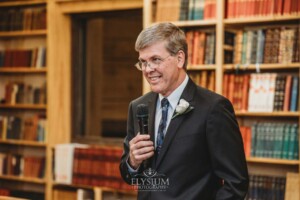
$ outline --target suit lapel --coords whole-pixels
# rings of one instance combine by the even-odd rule
[[[158,156],[156,164],[156,169],[158,169],[158,168],[161,163],[163,159],[163,158],[167,152],[169,147],[171,143],[175,137],[177,133],[177,129],[181,126],[180,125],[184,120],[186,115],[184,114],[185,115],[180,115],[171,120],[167,130],[165,138],[163,143],[162,148],[159,155]],[[189,81],[180,98],[181,99],[183,99],[189,102],[192,106],[194,105],[192,101],[196,89],[196,85],[189,79]]]
[[[152,93],[152,95],[149,99],[148,104],[149,112],[149,116],[150,116],[148,120],[148,132],[150,135],[150,140],[154,141],[153,142],[154,144],[155,140],[155,127],[154,129],[155,123],[155,118],[156,108],[156,104],[158,96],[158,94],[156,93]],[[155,161],[154,156],[150,158],[151,168],[154,168],[155,166]]]
[[[149,114],[150,118],[149,116],[148,123],[148,131],[150,135],[150,137],[153,142],[155,141],[154,138],[154,129],[155,117],[156,107],[156,103],[158,96],[158,94],[154,93],[153,94],[150,98],[148,102]]]

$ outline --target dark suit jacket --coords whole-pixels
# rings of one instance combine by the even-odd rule
[[[205,89],[197,86],[190,80],[183,92],[181,98],[189,102],[194,109],[186,114],[180,115],[171,120],[164,141],[162,148],[158,157],[151,160],[151,165],[153,169],[169,178],[169,188],[165,191],[151,191],[138,193],[138,199],[165,200],[171,199],[184,200],[209,200],[213,199],[240,200],[244,199],[247,192],[249,180],[243,147],[243,143],[232,105],[227,99],[222,96]],[[154,142],[154,119],[158,94],[150,92],[130,103],[128,116],[127,135],[124,141],[124,152],[120,166],[121,175],[126,182],[130,184],[133,177],[129,172],[126,162],[129,155],[129,142],[139,131],[138,122],[136,118],[136,108],[139,103],[148,104],[149,108],[149,132]],[[139,169],[140,172],[144,170],[143,165]]]

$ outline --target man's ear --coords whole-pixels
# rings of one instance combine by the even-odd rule
[[[185,53],[181,50],[180,49],[177,53],[177,55],[178,67],[183,68],[185,61]]]

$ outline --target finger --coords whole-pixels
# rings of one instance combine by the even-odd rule
[[[149,147],[140,148],[142,149],[135,150],[131,153],[134,155],[139,155],[146,154],[152,151],[154,151],[154,146],[147,146]]]
[[[134,148],[135,147],[134,149],[140,149],[141,148],[154,146],[153,142],[149,140],[145,141],[139,141],[138,143],[134,144]]]
[[[141,162],[153,156],[154,155],[154,151],[150,151],[150,152],[140,155],[136,155],[135,158],[136,161]]]
[[[138,135],[137,135],[129,142],[134,144],[140,141],[149,140],[150,139],[150,135],[148,134],[140,135],[138,132]]]

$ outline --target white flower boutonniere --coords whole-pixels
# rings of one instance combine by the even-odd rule
[[[189,104],[186,100],[182,99],[180,99],[179,104],[176,106],[175,113],[172,118],[172,119],[180,115],[185,114],[189,112],[195,108]]]

